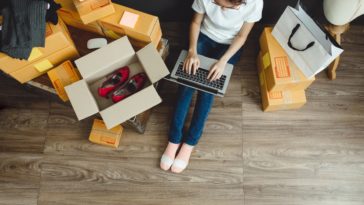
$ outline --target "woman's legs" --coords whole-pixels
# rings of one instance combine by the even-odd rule
[[[185,141],[188,145],[195,146],[198,142],[202,134],[205,123],[212,106],[213,105],[214,97],[212,94],[204,92],[198,92],[198,94],[194,111],[192,119]]]
[[[195,91],[195,89],[184,86],[179,86],[178,97],[174,114],[172,120],[169,133],[169,142],[165,151],[162,157],[160,165],[163,170],[168,170],[171,165],[170,162],[174,160],[178,147],[182,140],[183,134],[183,129],[186,117],[188,113],[193,94]],[[208,38],[204,35],[200,34],[197,47],[197,52],[202,55],[208,55],[207,52],[211,51],[211,44]],[[185,149],[186,151],[186,147],[184,147],[181,150],[183,154]]]
[[[171,166],[174,160],[177,151],[182,140],[184,123],[188,112],[193,94],[195,90],[191,88],[183,86],[180,86],[178,92],[178,97],[176,106],[171,125],[169,133],[169,141],[166,149],[161,159],[160,166],[163,170],[168,170]]]
[[[186,117],[189,110],[189,109],[193,94],[195,91],[195,89],[181,85],[180,84],[179,89],[177,103],[170,128],[169,135],[169,142],[176,143],[174,144],[179,144],[182,140],[183,133],[182,132]],[[204,34],[200,33],[198,40],[197,46],[197,50],[198,54],[208,56],[209,54],[212,50],[214,45],[211,43],[213,43],[211,39],[210,39],[206,36]]]
[[[202,134],[206,120],[213,104],[214,96],[208,93],[199,91],[198,94],[194,111],[191,123],[185,139],[185,143],[182,146],[172,166],[171,171],[177,173],[182,172],[187,166],[189,162],[190,157],[194,147],[198,142]],[[211,47],[213,47],[210,51],[206,51],[206,56],[212,58],[219,59],[226,51],[229,47],[229,45],[218,44],[216,43]],[[230,59],[229,59],[228,63],[232,64],[236,64],[240,58],[241,50],[240,50]]]
[[[192,152],[194,147],[198,142],[202,134],[205,122],[212,106],[214,97],[213,95],[205,92],[198,91],[198,94],[192,120],[184,142],[172,166],[171,171],[177,173],[182,172],[187,166]],[[200,33],[200,36],[198,44],[198,54],[213,58],[214,58],[216,54],[220,50],[216,49],[216,43],[205,35]]]
[[[183,134],[183,129],[186,117],[188,113],[193,94],[195,91],[194,89],[184,86],[179,86],[178,96],[176,105],[169,133],[169,142],[171,142],[175,144],[180,144],[182,140]]]
[[[185,139],[186,144],[193,146],[197,144],[202,134],[206,120],[213,104],[214,96],[208,93],[199,91],[198,94],[196,103],[191,123],[187,135]],[[213,52],[211,52],[209,56],[207,56],[215,59],[219,59],[226,51],[229,47],[229,45],[219,44],[214,42],[213,48]],[[241,54],[241,49],[236,54],[229,59],[228,63],[235,65],[239,61]]]
[[[171,171],[175,173],[179,173],[183,171],[187,166],[192,152],[194,147],[200,139],[208,114],[212,106],[214,97],[213,95],[208,93],[202,92],[198,92],[195,108],[193,116],[189,130],[186,137],[185,142],[182,146],[171,169]]]
[[[176,159],[174,159],[175,155],[183,136],[183,128],[187,114],[189,109],[193,94],[195,90],[191,88],[183,86],[180,86],[178,96],[176,108],[172,121],[171,128],[169,134],[169,143],[162,157],[167,156],[169,159],[164,162],[170,162],[173,160],[172,172],[180,173],[185,169],[188,164],[190,157],[194,147],[198,142],[202,134],[206,120],[213,104],[214,96],[211,94],[199,91],[198,94],[192,119],[185,141],[180,150]],[[203,34],[201,32],[198,41],[197,50],[198,54],[213,58],[218,59],[224,54],[229,47],[229,45],[218,44]],[[229,60],[229,63],[234,64],[240,59],[241,49]],[[165,170],[169,169],[170,164],[164,164],[161,160],[161,167]]]

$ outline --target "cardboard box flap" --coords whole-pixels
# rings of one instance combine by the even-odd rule
[[[81,74],[83,78],[87,78],[98,72],[103,70],[111,65],[118,63],[123,58],[132,57],[135,53],[134,49],[126,37],[124,37],[114,41],[103,47],[82,57],[75,61],[76,66]]]
[[[152,83],[154,83],[158,81],[164,77],[169,74],[169,71],[163,60],[153,44],[152,45],[151,43],[146,46],[137,52],[136,54],[138,58],[149,78]]]
[[[116,104],[100,112],[101,115],[107,128],[110,129],[122,123],[136,115],[145,111],[153,107],[158,104],[162,101],[158,94],[153,86],[149,86]]]
[[[89,89],[87,84],[85,80],[81,80],[65,87],[66,92],[75,111],[78,120],[81,120],[90,116],[93,115],[99,111],[97,104],[95,101],[93,96]]]

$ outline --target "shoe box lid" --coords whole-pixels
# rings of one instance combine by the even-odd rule
[[[123,37],[110,43],[103,47],[76,60],[75,63],[83,79],[65,87],[71,103],[79,120],[83,119],[99,112],[104,121],[107,128],[110,129],[122,123],[136,115],[149,109],[160,103],[161,99],[154,87],[153,84],[169,74],[169,71],[160,55],[153,45],[149,44],[135,53],[127,37]],[[136,62],[140,63],[149,80],[152,84],[146,87],[140,91],[127,98],[104,109],[100,109],[96,97],[97,93],[90,88],[93,83],[106,76],[119,68],[129,65]]]

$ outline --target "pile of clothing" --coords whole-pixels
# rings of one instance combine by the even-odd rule
[[[44,47],[45,41],[46,22],[48,21],[54,24],[58,24],[58,17],[56,12],[61,6],[52,0],[1,0],[0,7],[0,13],[3,18],[0,34],[0,51],[14,58],[21,59],[28,59],[29,56],[33,47]]]

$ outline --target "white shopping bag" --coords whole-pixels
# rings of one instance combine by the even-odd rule
[[[288,6],[273,29],[272,34],[283,48],[291,59],[304,74],[308,78],[310,78],[326,68],[331,62],[343,52],[343,50],[327,31],[314,22],[312,19],[304,10],[300,5],[300,1],[298,1],[296,8]]]

